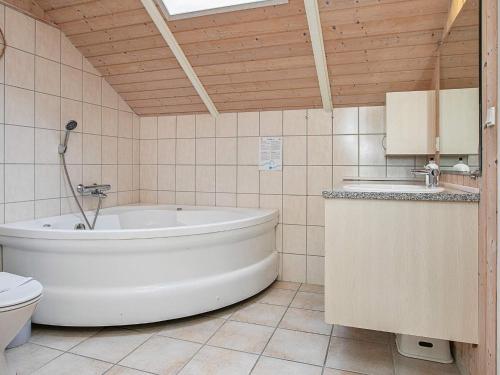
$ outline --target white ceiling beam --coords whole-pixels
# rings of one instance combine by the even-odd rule
[[[304,0],[304,4],[308,23],[313,52],[317,74],[322,101],[324,110],[330,112],[331,112],[333,108],[331,91],[328,70],[325,51],[318,5],[316,0]]]
[[[150,16],[182,68],[203,102],[213,117],[217,117],[219,113],[217,109],[190,63],[189,62],[162,15],[155,3],[154,0],[140,0]]]

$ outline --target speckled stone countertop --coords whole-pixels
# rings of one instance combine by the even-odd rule
[[[327,190],[322,192],[323,197],[327,199],[362,199],[385,200],[396,200],[419,201],[440,201],[463,202],[478,202],[481,194],[470,192],[446,188],[444,191],[436,193],[408,192],[367,192],[349,191],[345,190],[341,187],[331,190]]]

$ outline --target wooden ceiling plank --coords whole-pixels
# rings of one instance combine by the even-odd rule
[[[218,111],[197,75],[193,69],[176,39],[168,27],[168,26],[155,4],[153,0],[140,0],[153,20],[156,26],[177,59],[180,65],[197,92],[203,102],[213,117],[218,117]]]

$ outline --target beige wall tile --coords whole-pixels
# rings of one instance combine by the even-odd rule
[[[358,135],[334,135],[333,138],[333,165],[358,165]]]
[[[216,120],[216,137],[237,137],[237,117],[236,113],[223,113],[218,116]]]
[[[260,199],[259,194],[242,194],[238,193],[237,196],[237,207],[248,208],[258,208]]]
[[[325,231],[325,228],[321,226],[313,226],[307,225],[307,255],[315,255],[324,256]]]
[[[170,138],[176,138],[176,128],[177,118],[174,116],[160,116],[157,121],[158,123],[158,137],[159,139]],[[141,117],[141,122],[143,118]]]
[[[80,52],[76,49],[66,36],[61,32],[61,62],[64,64],[80,70],[82,69],[82,65],[83,57]]]
[[[48,217],[57,216],[61,214],[61,208],[60,199],[47,199],[45,200],[41,200],[35,201],[35,219],[39,219],[41,218]]]
[[[386,165],[385,155],[385,151],[382,145],[384,135],[359,135],[359,155],[360,160],[359,161],[360,165]]]
[[[281,171],[260,171],[260,194],[282,194],[283,188],[283,175]]]
[[[176,177],[176,173],[175,171],[176,167],[173,165],[158,165],[158,189],[163,190],[176,191],[176,183],[175,181]]]
[[[201,139],[196,139],[196,164],[203,165],[211,165],[215,164],[215,138],[203,138]]]
[[[157,200],[158,198],[158,204],[175,204],[176,202],[176,193],[172,191],[158,191],[158,195]]]
[[[39,128],[44,128],[58,130],[60,129],[61,117],[61,101],[60,97],[56,96],[49,95],[41,93],[35,93],[35,126]]]
[[[35,165],[35,199],[41,199],[60,198],[60,165]]]
[[[117,137],[102,136],[102,164],[112,164],[117,165],[118,161],[118,146]]]
[[[307,136],[284,136],[283,139],[283,165],[307,165]]]
[[[87,134],[83,134],[83,164],[101,164],[101,136],[97,135]]]
[[[322,109],[309,109],[307,112],[308,119],[307,122],[307,135],[328,135],[332,134],[332,124],[333,122],[332,117],[332,113],[326,111]]]
[[[286,252],[283,256],[283,280],[285,281],[306,282],[306,255],[286,254]]]
[[[217,192],[216,195],[216,204],[217,206],[226,207],[236,207],[236,194],[232,193],[221,193]]]
[[[314,256],[307,256],[307,283],[312,284],[324,285],[324,257]]]
[[[175,164],[176,160],[176,139],[158,139],[158,164]]]
[[[359,107],[359,133],[361,134],[372,133],[370,134],[379,133],[385,133],[385,106],[379,106],[377,107]]]
[[[284,166],[283,169],[283,194],[294,195],[306,195],[307,191],[307,172],[305,166]]]
[[[283,224],[283,252],[287,253],[302,254],[306,254],[306,226],[302,225],[291,225]]]
[[[28,202],[10,203],[5,205],[5,223],[15,222],[19,221],[28,220],[34,219],[34,204],[33,200]]]
[[[308,166],[307,171],[307,195],[321,195],[323,190],[327,190],[332,188],[333,176],[332,177],[333,170],[331,166]]]
[[[176,129],[177,127],[176,134],[177,138],[195,138],[195,120],[196,120],[194,115],[182,115],[184,116],[179,116],[178,115],[177,120]]]
[[[216,166],[216,192],[232,193],[236,193],[236,175],[237,173],[236,166]]]
[[[82,71],[72,67],[63,65],[61,67],[61,80],[63,83],[61,86],[61,95],[62,97],[80,101],[82,100],[83,78]]]
[[[140,160],[141,164],[157,164],[158,160],[157,158],[158,156],[157,143],[159,143],[155,140],[151,140],[145,139],[144,140],[140,140]]]
[[[158,202],[158,192],[154,191],[142,190],[140,192],[140,201],[141,203],[150,204],[157,204]]]
[[[139,156],[139,160],[138,160],[134,162],[133,157],[133,146],[132,142],[134,142],[130,139],[122,138],[118,138],[117,142],[118,146],[118,164],[129,165],[135,163],[133,164],[138,164],[140,161],[140,153]]]
[[[133,136],[133,118],[132,113],[125,112],[123,111],[119,111],[119,115],[118,120],[119,118],[118,127],[118,133],[119,137],[130,138],[134,137]]]
[[[283,133],[283,111],[265,111],[260,113],[260,136],[281,136]]]
[[[197,114],[196,117],[196,138],[200,138],[215,137],[215,120],[212,115],[206,114]]]
[[[35,129],[34,137],[35,157],[35,163],[40,164],[60,164],[60,158],[57,152],[58,146],[61,140],[61,135],[60,131],[45,129]],[[68,148],[73,152],[71,148],[74,144],[72,139],[80,140],[80,147],[74,150],[81,153],[81,138],[79,134],[72,134]],[[67,162],[71,162],[73,154],[70,157],[68,150],[68,154]]]
[[[143,117],[141,118],[140,119],[140,138],[143,139],[154,139],[158,138],[158,125],[157,118],[155,117]]]
[[[105,107],[102,107],[102,135],[114,136],[118,136],[118,110],[109,108]]]
[[[307,110],[284,110],[283,113],[283,135],[307,135]]]
[[[118,108],[118,95],[115,91],[105,79],[101,80],[102,89],[102,105],[105,107],[111,108],[117,110]]]
[[[5,163],[34,163],[34,129],[30,127],[17,126],[5,125]]]
[[[140,185],[141,189],[152,190],[156,190],[157,188],[157,176],[158,172],[157,167],[156,165],[141,165],[140,174]],[[142,197],[141,200],[142,202]]]
[[[5,164],[5,202],[7,203],[34,200],[34,164]]]
[[[333,134],[358,134],[358,107],[353,107],[351,108],[335,108],[333,111]]]
[[[288,224],[297,224],[306,225],[306,216],[307,211],[306,209],[307,205],[306,200],[306,196],[287,195],[283,195],[283,223]]]
[[[131,165],[118,165],[117,169],[118,171],[118,183],[117,188],[119,192],[128,191],[132,190],[133,188],[133,166]],[[129,199],[128,202],[132,203],[132,199]],[[119,202],[120,200],[120,194],[119,196]],[[125,204],[129,204],[127,203],[122,203]]]
[[[215,166],[208,166],[202,165],[204,166],[196,166],[196,191],[201,192],[215,192],[215,183],[216,179],[215,172]]]
[[[196,195],[196,205],[207,206],[215,206],[216,202],[216,195],[215,193],[211,193],[197,192]]]
[[[263,194],[261,191],[260,198],[260,208],[275,209],[279,210],[279,222],[282,222],[283,196],[280,194],[281,195],[277,195]]]
[[[5,86],[5,122],[8,124],[30,126],[34,126],[34,92],[32,91],[9,86]]]
[[[259,112],[241,112],[237,114],[238,120],[237,118],[238,124],[238,137],[247,136],[259,136]]]
[[[176,163],[180,164],[195,165],[195,139],[177,139],[176,146]]]
[[[386,177],[386,167],[384,166],[360,166],[359,169],[359,176],[362,177]]]
[[[5,12],[5,37],[8,45],[31,53],[35,53],[35,20],[9,7],[6,7]]]
[[[216,138],[216,164],[223,165],[233,165],[237,164],[237,138]]]
[[[36,55],[55,61],[60,62],[61,52],[60,36],[60,32],[57,28],[50,26],[45,23],[36,20]]]
[[[176,191],[195,191],[195,166],[180,165],[176,165]]]
[[[239,137],[237,142],[238,156],[238,165],[258,165],[259,155],[259,137]]]
[[[308,165],[331,165],[333,160],[332,149],[332,136],[309,136],[308,139],[307,151],[308,157],[307,161]]]
[[[5,80],[6,84],[31,90],[34,90],[34,82],[35,62],[34,55],[12,48],[7,47],[5,51]]]
[[[95,105],[93,104],[83,103],[83,132],[93,134],[102,134],[102,123],[101,106]]]
[[[307,196],[307,225],[313,225],[324,226],[324,198],[321,196]]]
[[[176,204],[185,205],[195,205],[196,201],[196,196],[194,192],[177,192],[176,195]]]
[[[259,169],[255,166],[239,166],[237,170],[237,193],[259,193]]]
[[[98,76],[87,72],[83,72],[83,101],[89,103],[101,105],[101,97],[102,93],[101,86],[101,78]]]

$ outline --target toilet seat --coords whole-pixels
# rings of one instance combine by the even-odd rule
[[[0,293],[0,312],[12,310],[28,305],[37,301],[40,299],[43,289],[42,285],[36,280],[18,277],[18,282],[12,283],[13,277],[15,280],[16,276],[2,272],[0,275],[0,290],[7,290]],[[7,280],[9,280],[9,285],[7,285]]]

